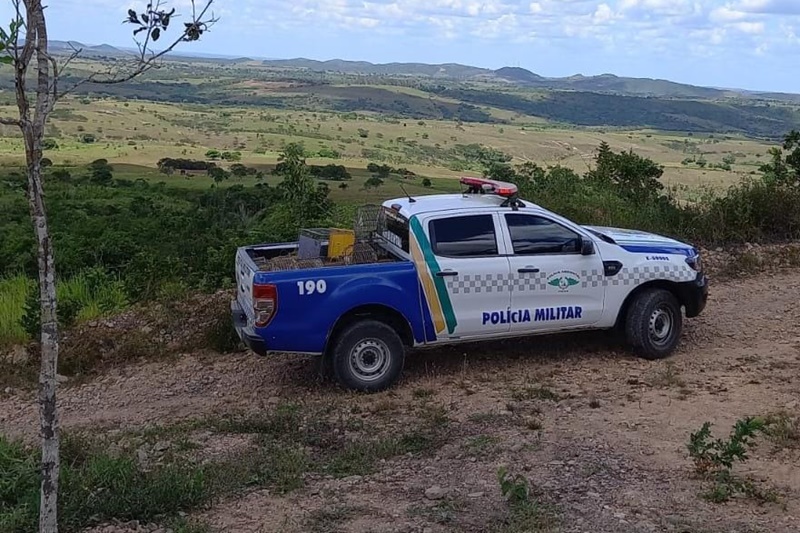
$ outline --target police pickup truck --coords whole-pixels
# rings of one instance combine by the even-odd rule
[[[361,245],[375,250],[371,260],[313,264],[286,269],[268,266],[279,258],[297,255],[298,243],[265,244],[238,248],[236,259],[237,297],[231,304],[234,325],[242,341],[258,355],[279,352],[311,354],[322,357],[323,366],[344,388],[375,392],[389,387],[399,379],[407,352],[414,348],[581,330],[618,329],[634,353],[646,359],[661,359],[674,352],[682,334],[683,317],[697,317],[706,305],[709,286],[696,248],[669,238],[639,231],[579,225],[518,196],[515,184],[469,177],[460,179],[466,190],[460,194],[439,194],[393,199],[378,206],[375,228]]]

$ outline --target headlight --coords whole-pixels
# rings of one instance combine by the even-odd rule
[[[699,253],[696,256],[690,257],[686,259],[687,264],[693,269],[699,273],[703,271],[702,259]]]

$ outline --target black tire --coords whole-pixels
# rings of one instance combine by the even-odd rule
[[[627,342],[638,356],[650,360],[654,360],[666,358],[674,352],[681,338],[683,322],[682,310],[680,304],[675,296],[667,290],[659,289],[647,289],[636,295],[628,309],[625,324],[625,334]]]
[[[315,371],[320,378],[325,381],[335,379],[333,364],[333,357],[331,353],[326,353],[316,358],[315,365]]]
[[[399,334],[390,326],[377,320],[363,320],[350,325],[336,338],[332,353],[332,361],[335,378],[342,386],[352,390],[367,392],[375,392],[383,390],[391,386],[398,380],[403,368],[405,355],[405,348]]]

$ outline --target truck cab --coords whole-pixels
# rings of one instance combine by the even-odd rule
[[[665,357],[674,351],[680,339],[683,317],[696,317],[705,307],[709,286],[696,248],[666,237],[639,231],[581,225],[519,197],[515,185],[481,178],[462,177],[464,192],[392,199],[380,205],[374,230],[362,245],[371,246],[383,260],[367,265],[326,265],[286,272],[262,272],[251,269],[255,250],[244,248],[237,255],[237,280],[241,294],[232,305],[239,335],[257,352],[284,351],[311,353],[324,357],[333,376],[347,388],[371,391],[386,388],[399,378],[406,353],[414,348],[587,329],[621,329],[635,353],[649,359]],[[274,303],[263,304],[247,296],[267,291],[274,296]],[[253,320],[261,307],[275,315],[268,320]]]

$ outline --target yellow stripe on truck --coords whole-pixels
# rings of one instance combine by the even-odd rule
[[[421,281],[434,325],[435,330],[437,334],[443,332],[446,326],[443,313],[436,289],[431,275],[416,238],[410,238],[410,245],[411,254]]]

